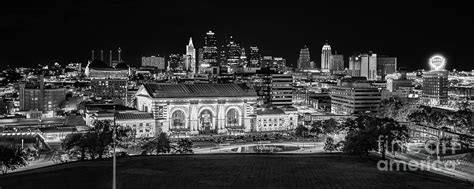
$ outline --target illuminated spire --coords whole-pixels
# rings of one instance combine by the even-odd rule
[[[188,46],[193,47],[192,37],[190,37]]]

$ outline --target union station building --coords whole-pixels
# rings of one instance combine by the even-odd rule
[[[258,97],[255,91],[243,85],[233,84],[175,84],[154,83],[150,84],[144,84],[137,90],[136,97],[137,110],[152,113],[157,123],[157,129],[170,134],[187,134],[191,135],[206,134],[215,134],[243,132],[252,132],[256,130],[254,106],[257,102]]]

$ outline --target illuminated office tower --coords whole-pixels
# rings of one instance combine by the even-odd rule
[[[360,60],[361,64],[361,72],[360,76],[368,78],[366,79],[369,80],[376,80],[377,78],[377,54],[373,53],[369,53],[367,54],[363,54],[359,55]]]
[[[344,69],[344,59],[343,55],[341,55],[333,54],[335,55],[331,55],[329,67],[329,70],[332,72],[336,72],[345,70]]]
[[[196,51],[193,44],[192,39],[190,37],[188,45],[186,45],[186,56],[184,57],[187,57],[186,62],[187,70],[193,73],[195,73],[196,65]]]
[[[397,59],[396,57],[380,56],[380,54],[377,58],[377,77],[382,80],[384,80],[386,75],[395,73],[397,69]]]
[[[250,62],[249,67],[260,67],[261,63],[261,55],[257,46],[251,46],[250,49],[249,58]]]
[[[331,56],[332,54],[330,45],[327,43],[322,47],[321,60],[321,71],[326,72],[330,71],[329,70],[329,65],[331,61]]]
[[[349,57],[349,71],[348,75],[355,77],[360,77],[361,75],[361,64],[360,57],[358,56],[353,56]]]
[[[219,56],[217,46],[217,41],[215,35],[216,34],[211,31],[210,31],[206,33],[205,40],[205,44],[203,48],[203,59],[199,67],[199,72],[202,73],[209,73],[215,75],[217,75],[219,71],[218,58]]]
[[[239,44],[234,40],[232,36],[230,36],[226,46],[226,62],[228,66],[235,66],[239,65],[240,61],[241,52],[241,48]]]
[[[298,61],[298,69],[303,70],[307,69],[311,69],[310,60],[310,53],[309,48],[305,45],[303,49],[300,50],[300,53]]]

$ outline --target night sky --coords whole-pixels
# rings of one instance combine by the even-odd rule
[[[301,48],[306,44],[310,49],[311,59],[319,64],[322,45],[328,40],[333,50],[346,56],[371,51],[376,53],[398,57],[399,67],[406,67],[410,70],[421,68],[428,69],[427,60],[432,54],[441,53],[448,58],[447,69],[470,70],[474,69],[474,44],[473,13],[469,5],[458,4],[454,5],[440,4],[414,1],[403,4],[380,4],[375,2],[352,4],[299,4],[300,8],[290,5],[266,5],[249,2],[232,1],[232,4],[200,3],[163,3],[159,1],[152,3],[144,3],[133,1],[122,3],[115,1],[107,3],[87,2],[83,1],[74,3],[61,1],[54,3],[37,2],[33,3],[20,1],[13,5],[3,4],[0,9],[0,66],[30,66],[58,62],[63,65],[72,62],[87,62],[93,48],[98,52],[103,48],[106,61],[110,49],[122,48],[123,59],[132,66],[139,65],[141,55],[167,55],[171,53],[185,53],[185,46],[191,36],[196,47],[202,47],[205,33],[210,30],[216,33],[219,45],[231,35],[247,48],[252,45],[258,46],[263,55],[280,56],[287,59],[287,63],[295,65]]]

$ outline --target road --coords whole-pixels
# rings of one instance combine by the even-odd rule
[[[283,142],[281,143],[274,143],[260,144],[256,143],[248,144],[244,144],[222,145],[216,145],[215,147],[197,148],[194,149],[194,153],[199,154],[220,153],[238,153],[230,150],[241,147],[246,147],[258,145],[274,145],[293,146],[300,147],[300,149],[295,151],[279,152],[277,153],[315,153],[324,152],[323,148],[324,144],[323,142]]]

